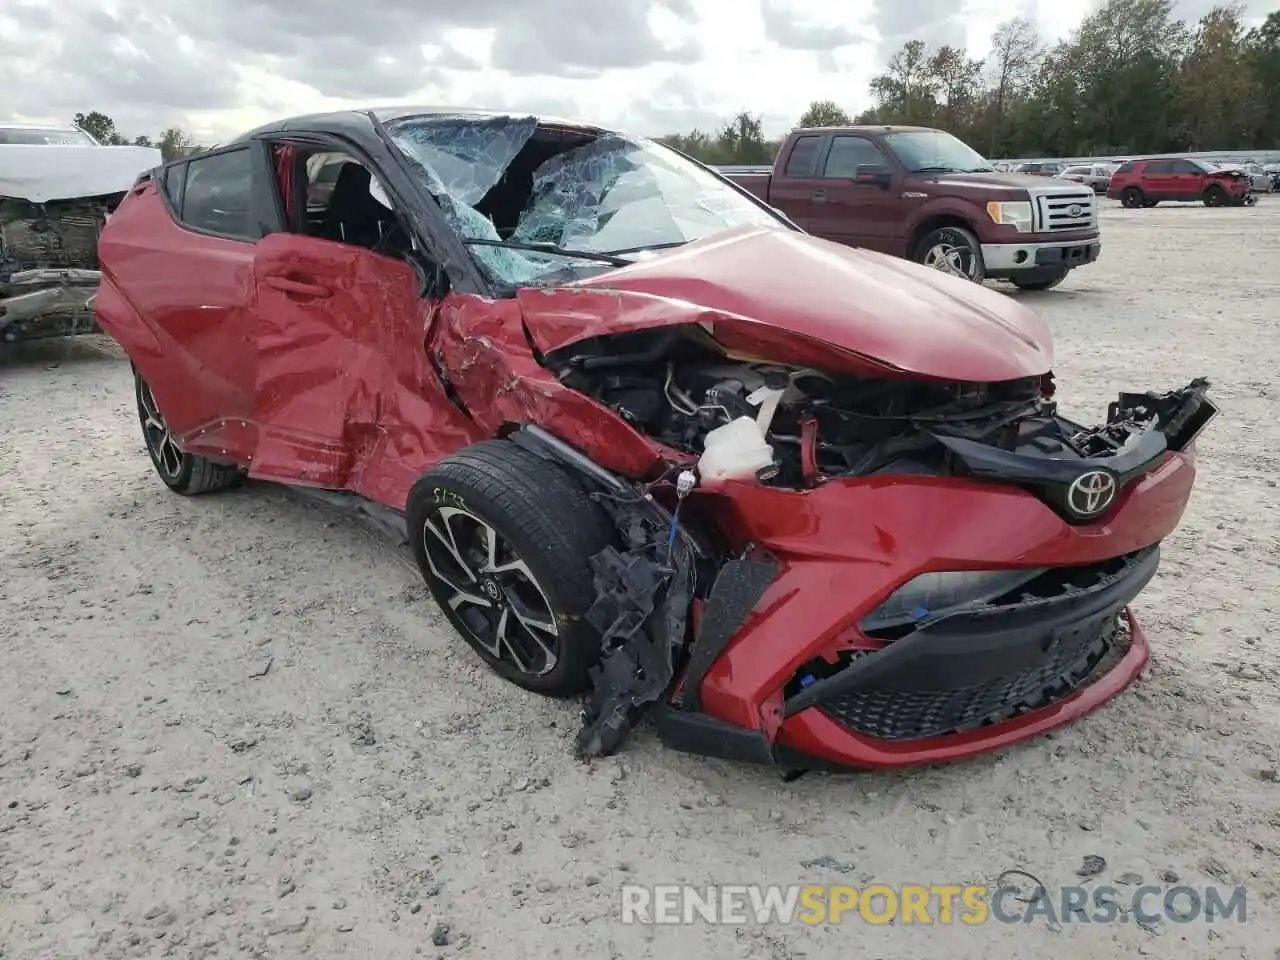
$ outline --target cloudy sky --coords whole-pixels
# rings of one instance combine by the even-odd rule
[[[0,118],[67,121],[76,111],[100,110],[114,116],[121,133],[154,135],[171,123],[189,128],[204,142],[217,141],[274,117],[332,107],[409,102],[527,110],[585,119],[646,135],[713,127],[742,108],[763,115],[769,134],[787,130],[812,99],[832,99],[854,112],[868,105],[867,84],[892,52],[910,38],[967,45],[974,55],[984,55],[995,24],[1019,11],[1033,17],[1049,40],[1068,34],[1095,0],[375,0],[184,0],[170,4],[138,0],[3,0],[0,10]],[[1212,6],[1212,0],[1178,0],[1178,14],[1193,19]],[[1275,9],[1277,0],[1250,0],[1250,14]]]

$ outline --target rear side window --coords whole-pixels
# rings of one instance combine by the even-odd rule
[[[183,191],[186,175],[186,161],[182,161],[165,168],[163,180],[163,189],[175,211],[180,211],[182,207]]]
[[[817,136],[805,136],[797,139],[793,147],[785,168],[785,176],[804,177],[812,175],[818,149],[821,138]]]
[[[1115,174],[1125,174],[1132,173],[1135,168],[1135,162],[1124,162],[1115,170]]]
[[[1152,161],[1148,162],[1146,170],[1147,174],[1168,174],[1173,172],[1174,166],[1173,161]]]
[[[835,136],[824,165],[823,176],[829,178],[855,178],[858,166],[867,165],[884,165],[883,156],[872,142],[863,137],[843,136]]]
[[[252,239],[251,222],[252,167],[250,151],[244,148],[186,161],[186,173],[178,219],[191,228],[237,239]]]

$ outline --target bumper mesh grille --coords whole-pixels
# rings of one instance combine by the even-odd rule
[[[967,687],[945,690],[871,688],[833,697],[817,705],[824,714],[859,735],[890,741],[918,740],[961,733],[1015,718],[1030,711],[1047,707],[1073,693],[1113,666],[1128,651],[1130,640],[1123,615],[1109,614],[1102,620],[1085,621],[1061,633],[1043,661],[1032,669]]]

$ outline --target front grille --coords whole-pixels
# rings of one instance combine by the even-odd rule
[[[1093,229],[1096,224],[1096,197],[1092,190],[1075,193],[1058,193],[1041,195],[1036,198],[1039,227],[1040,232],[1072,231]]]
[[[833,697],[820,703],[818,708],[831,719],[860,735],[887,741],[919,740],[961,733],[1009,720],[1060,701],[1106,671],[1127,652],[1130,640],[1124,615],[1108,612],[1102,620],[1094,618],[1081,622],[1062,632],[1052,650],[1032,669],[969,686],[939,690],[869,688]]]

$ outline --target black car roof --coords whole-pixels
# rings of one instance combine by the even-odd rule
[[[293,130],[319,130],[357,136],[368,135],[372,127],[369,117],[370,111],[379,121],[386,122],[418,116],[478,121],[506,117],[512,118],[534,116],[541,122],[599,133],[604,132],[603,128],[576,120],[538,115],[522,111],[477,109],[473,108],[441,106],[398,105],[389,107],[373,107],[298,115],[264,124],[238,136],[227,144],[242,142],[267,134],[287,132]]]

